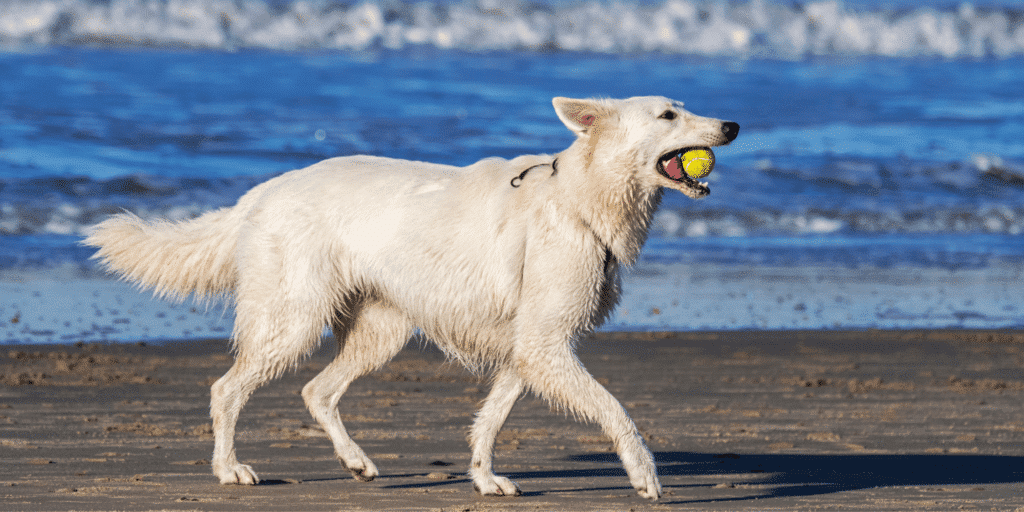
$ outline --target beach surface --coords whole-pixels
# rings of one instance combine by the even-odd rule
[[[253,466],[263,480],[258,486],[220,486],[210,471],[213,442],[208,414],[209,386],[231,366],[227,340],[148,345],[6,345],[0,351],[0,498],[4,510],[1000,510],[1024,508],[1024,331],[792,331],[708,333],[603,333],[582,341],[578,354],[588,368],[625,406],[655,452],[665,496],[655,504],[637,497],[607,440],[596,426],[579,423],[528,394],[517,405],[498,438],[495,470],[516,480],[525,494],[514,498],[477,497],[465,475],[470,455],[465,436],[489,383],[415,341],[386,367],[355,382],[341,401],[341,414],[350,432],[379,467],[382,475],[369,484],[355,481],[336,461],[328,438],[305,411],[299,391],[331,358],[333,342],[281,379],[257,391],[241,415],[237,438],[238,459]]]

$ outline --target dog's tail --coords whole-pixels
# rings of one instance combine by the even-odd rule
[[[193,220],[180,222],[160,221],[149,222],[129,213],[119,214],[93,227],[82,244],[99,248],[92,258],[99,260],[106,269],[146,289],[152,289],[157,296],[183,299],[191,294],[200,300],[228,293],[234,289],[236,280],[235,252],[240,223],[231,218],[235,214],[229,208],[207,213]]]

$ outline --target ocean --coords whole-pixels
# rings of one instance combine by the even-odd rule
[[[626,274],[624,300],[604,330],[1021,328],[1024,315],[1024,10],[1011,1],[970,3],[890,1],[818,2],[643,0],[609,2],[461,0],[434,1],[0,0],[0,343],[176,340],[227,336],[231,329],[231,306],[165,303],[101,274],[79,243],[85,228],[118,211],[179,220],[234,203],[250,187],[275,175],[337,155],[368,154],[462,165],[487,157],[561,152],[573,139],[551,108],[551,97],[663,95],[683,101],[692,113],[737,121],[743,128],[734,144],[718,149],[711,196],[697,202],[673,192],[666,195],[640,262]]]

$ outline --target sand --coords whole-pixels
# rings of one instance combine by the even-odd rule
[[[464,474],[469,458],[465,435],[488,383],[415,343],[385,368],[354,383],[340,405],[345,424],[382,471],[371,483],[356,482],[335,460],[329,440],[303,408],[300,387],[327,363],[328,351],[315,355],[286,377],[259,390],[241,414],[237,454],[265,480],[258,486],[221,486],[210,472],[212,441],[208,411],[209,386],[232,363],[224,340],[153,345],[5,346],[0,349],[0,509],[9,510],[1004,510],[1024,508],[1024,333],[969,331],[778,332],[602,334],[581,342],[580,356],[590,370],[627,408],[655,452],[665,496],[652,504],[635,495],[607,440],[596,426],[578,423],[529,395],[520,401],[498,439],[496,470],[517,480],[525,494],[515,498],[478,497]]]

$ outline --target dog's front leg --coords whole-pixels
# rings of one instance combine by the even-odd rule
[[[586,330],[602,308],[610,308],[614,302],[614,273],[609,273],[609,251],[585,233],[581,234],[558,226],[553,226],[540,234],[526,253],[521,308],[517,313],[512,364],[527,389],[543,397],[553,404],[573,412],[576,417],[597,422],[612,441],[633,486],[642,497],[654,500],[661,497],[661,489],[653,457],[634,424],[620,403],[590,375],[576,356],[574,338],[577,334]],[[542,226],[551,220],[540,217],[537,224]],[[559,236],[543,235],[546,231]]]
[[[517,354],[519,370],[528,388],[555,404],[565,408],[582,418],[599,423],[604,433],[611,438],[632,484],[641,497],[656,500],[661,497],[661,489],[653,456],[646,446],[635,425],[619,402],[587,372],[573,352],[571,344],[567,340],[542,339],[524,344],[524,349]]]
[[[519,487],[509,479],[494,474],[492,462],[495,439],[515,403],[522,394],[523,386],[522,381],[513,369],[504,369],[496,375],[490,392],[479,412],[473,425],[470,437],[473,453],[469,475],[473,481],[475,489],[482,495],[499,495],[510,496],[522,494]]]

